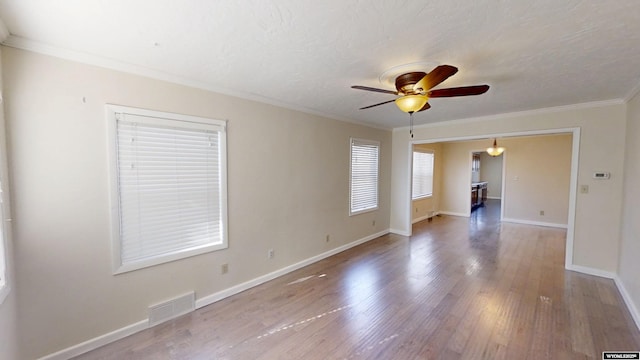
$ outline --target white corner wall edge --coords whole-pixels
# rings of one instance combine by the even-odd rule
[[[632,317],[638,330],[640,330],[640,310],[633,301],[631,297],[623,283],[621,278],[617,274],[613,279]]]
[[[218,292],[196,300],[195,305],[196,309],[200,308],[236,294],[276,278],[344,251],[392,232],[388,229],[376,233],[338,247],[267,274]],[[121,339],[150,327],[148,323],[148,318],[132,324],[59,351],[41,358],[38,360],[65,360],[85,353]]]
[[[502,221],[503,222],[522,224],[529,225],[541,226],[546,227],[550,227],[566,229],[568,228],[568,224],[561,224],[545,222],[532,221],[528,220],[524,220],[509,218],[503,218]]]
[[[3,20],[0,17],[0,44],[2,43],[9,37],[10,33]]]
[[[390,229],[390,233],[403,236],[411,236],[412,234],[411,232],[403,231],[405,230],[394,229]]]

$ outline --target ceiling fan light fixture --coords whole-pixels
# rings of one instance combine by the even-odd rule
[[[497,141],[498,140],[494,139],[493,146],[486,149],[487,153],[491,156],[496,157],[502,154],[505,150],[505,148],[503,147],[498,147],[497,145]]]
[[[411,113],[416,112],[422,109],[428,101],[428,97],[425,95],[406,95],[400,97],[395,100],[395,103],[400,110],[407,113]]]

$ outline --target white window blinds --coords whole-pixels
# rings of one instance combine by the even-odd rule
[[[215,124],[187,121],[120,112],[115,114],[117,190],[118,198],[118,224],[119,272],[131,270],[226,247],[226,159],[224,122]]]
[[[412,198],[414,199],[429,196],[431,196],[433,191],[433,176],[434,156],[432,152],[413,151],[413,166],[412,189]]]
[[[378,142],[356,139],[351,138],[351,158],[350,181],[350,215],[372,210],[377,209],[378,205],[378,183],[379,161],[379,150],[380,146]]]

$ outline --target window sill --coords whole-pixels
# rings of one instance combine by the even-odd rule
[[[433,196],[431,193],[430,195],[426,195],[414,198],[412,198],[412,201],[425,199],[430,198],[434,197]]]
[[[378,210],[378,207],[376,207],[374,208],[367,209],[351,212],[350,210],[349,215],[349,216],[353,216],[362,214],[375,211]]]
[[[113,275],[116,275],[128,272],[162,264],[195,256],[228,248],[228,244],[226,240],[222,242],[213,244],[208,244],[201,247],[189,249],[172,253],[162,255],[144,260],[122,264],[114,264]],[[119,254],[116,255],[115,259],[119,258]]]

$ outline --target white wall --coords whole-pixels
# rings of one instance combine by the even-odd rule
[[[621,231],[620,256],[620,262],[618,270],[619,278],[626,292],[628,304],[634,316],[636,323],[640,329],[640,210],[640,188],[639,184],[640,174],[640,94],[637,94],[628,104],[628,119],[626,131],[626,150],[624,180],[624,196]]]
[[[626,113],[624,104],[616,102],[586,105],[502,115],[468,120],[447,122],[414,128],[415,141],[445,141],[453,138],[500,136],[527,131],[544,131],[555,129],[580,127],[577,183],[591,186],[588,194],[576,194],[575,222],[573,230],[574,240],[572,264],[614,273],[618,267],[619,240],[620,230],[619,222],[622,206],[622,179],[624,155]],[[391,226],[397,233],[410,233],[410,222],[408,194],[408,169],[406,160],[410,148],[405,129],[396,129],[393,133],[392,190]],[[591,176],[594,171],[609,171],[613,175],[609,181],[592,180]],[[443,207],[446,200],[442,199]]]
[[[3,62],[14,217],[15,257],[21,359],[32,359],[63,349],[145,319],[149,305],[195,290],[199,299],[389,228],[391,132],[333,120],[259,103],[9,48],[3,48]],[[111,272],[109,222],[106,103],[228,120],[229,249],[114,276]],[[349,136],[381,141],[380,210],[348,217]],[[220,275],[220,266],[229,263],[229,274]],[[268,248],[275,249],[275,259],[267,259]],[[325,243],[326,234],[331,236],[331,242]]]
[[[504,156],[502,155],[494,157],[484,152],[481,155],[480,180],[488,182],[487,186],[488,198],[498,199],[502,199],[502,183],[503,161]]]
[[[17,332],[17,307],[15,283],[13,273],[13,248],[10,223],[6,221],[4,225],[5,231],[5,239],[7,263],[7,268],[8,286],[10,290],[8,295],[0,306],[0,359],[9,360],[18,359],[18,354],[17,345],[18,341]],[[0,176],[4,188],[7,189],[10,184],[7,176],[6,141],[4,109],[4,101],[0,101]],[[4,201],[3,206],[6,218],[10,218],[10,197],[8,192],[3,195]],[[4,92],[2,71],[1,54],[2,49],[0,46],[0,89],[3,89],[0,99],[4,97]]]

